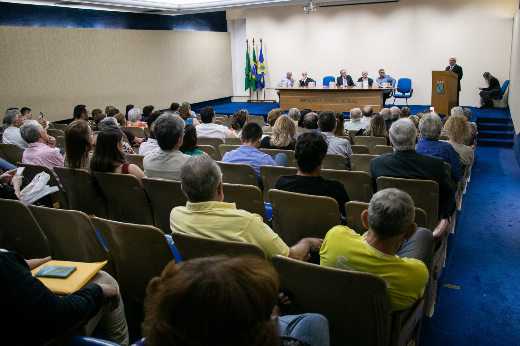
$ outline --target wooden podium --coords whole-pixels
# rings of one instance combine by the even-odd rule
[[[432,71],[432,88],[431,105],[437,114],[441,114],[448,115],[451,109],[456,106],[457,101],[458,83],[458,76],[456,73],[449,71]]]

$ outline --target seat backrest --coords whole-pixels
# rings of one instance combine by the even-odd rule
[[[144,188],[147,192],[152,204],[155,221],[155,226],[160,229],[166,234],[171,234],[170,223],[170,215],[173,208],[180,206],[185,206],[187,202],[187,197],[182,193],[180,181],[147,178],[143,178],[142,181]]]
[[[108,212],[106,202],[102,192],[97,182],[91,173],[85,170],[77,169],[74,172],[68,168],[64,167],[55,167],[54,171],[59,178],[64,190],[67,195],[70,209],[80,211],[88,215],[94,215],[103,218],[108,218]]]
[[[2,152],[6,160],[10,163],[16,166],[18,162],[22,162],[23,154],[23,152],[21,148],[13,144],[8,144],[0,143],[0,149]]]
[[[224,143],[222,139],[220,138],[201,137],[197,137],[197,144],[199,145],[199,150],[203,150],[200,147],[202,145],[208,146],[206,145],[212,146],[214,147],[219,157],[221,157],[221,155],[219,151],[219,146]]]
[[[152,226],[131,224],[112,221],[93,217],[92,222],[101,235],[109,250],[115,262],[117,271],[118,283],[133,300],[141,304],[144,302],[146,289],[148,284],[153,277],[160,276],[165,266],[174,259],[173,254],[164,234],[162,231]]]
[[[370,161],[374,158],[378,156],[376,155],[360,154],[354,154],[350,156],[351,168],[352,171],[362,171],[367,173],[371,176],[370,167]]]
[[[369,148],[365,145],[351,145],[351,147],[354,155],[355,154],[369,154]],[[358,138],[360,138],[359,136]]]
[[[327,76],[323,78],[323,86],[328,87],[330,82],[334,82],[336,81],[335,77],[331,76]]]
[[[116,221],[147,225],[154,225],[154,221],[153,212],[151,206],[140,182],[136,177],[130,174],[108,173],[94,172],[93,174],[98,183],[105,198],[110,219]]]
[[[3,237],[5,248],[10,251],[15,251],[21,254],[26,259],[44,258],[52,255],[51,249],[49,244],[47,238],[40,228],[37,222],[28,208],[22,202],[15,200],[0,199],[0,231]]]
[[[239,145],[221,144],[219,147],[220,152],[222,156],[223,157],[227,152],[238,149],[241,146]]]
[[[44,172],[48,174],[50,178],[47,184],[52,187],[57,186],[60,190],[55,192],[50,195],[52,199],[53,203],[58,203],[61,209],[69,209],[69,204],[67,196],[62,187],[58,182],[53,172],[48,167],[37,165],[18,163],[18,167],[25,167],[23,174],[23,176],[31,182],[38,173]]]
[[[322,168],[325,169],[346,170],[346,164],[345,157],[341,155],[337,154],[326,154],[326,156],[324,159]]]
[[[220,151],[214,147],[210,145],[198,145],[198,150],[200,150],[204,152],[210,156],[213,160],[217,161],[221,160]]]
[[[270,149],[265,149],[263,148],[258,150],[273,157],[278,154],[282,153],[286,154],[287,158],[287,167],[297,167],[297,162],[295,156],[295,152],[292,150],[288,150]]]
[[[427,216],[426,228],[433,231],[436,227],[439,220],[439,187],[436,181],[424,180],[408,179],[388,177],[379,177],[376,182],[378,191],[388,188],[396,188],[406,192],[410,195],[414,202],[414,206],[425,211]]]
[[[501,91],[502,95],[505,93],[510,82],[510,80],[507,80],[503,83]]]
[[[321,169],[321,176],[326,179],[335,179],[341,182],[344,186],[350,199],[365,202],[369,202],[372,196],[372,183],[370,175],[365,172],[361,172],[342,170],[335,170]]]
[[[63,133],[64,133],[68,125],[66,124],[52,123],[53,127],[56,129],[63,131]]]
[[[126,161],[137,166],[142,170],[144,171],[143,162],[145,155],[129,154],[128,153],[125,157]]]
[[[103,270],[115,277],[115,266],[108,252],[101,242],[91,221],[87,215],[79,211],[58,209],[35,206],[29,206],[30,210],[46,236],[52,249],[54,260],[85,262],[89,263],[96,262],[108,261]]]
[[[336,137],[341,138],[349,141],[349,143],[351,146],[351,148],[353,144],[352,139],[348,134],[345,136],[338,136]]]
[[[229,145],[240,146],[242,143],[240,138],[226,138],[226,144]],[[223,156],[223,153],[222,154]]]
[[[356,139],[354,138],[358,137],[355,135],[360,131],[358,130],[348,130],[349,136],[350,136],[352,140],[352,144],[356,145],[357,143],[356,144]]]
[[[271,225],[268,219],[261,190],[258,187],[250,185],[224,184],[223,190],[224,194],[224,202],[235,203],[237,208],[240,209],[245,210],[251,213],[260,215],[266,224]]]
[[[408,93],[410,92],[412,87],[412,83],[411,79],[407,78],[400,78],[398,81],[397,87],[397,91],[404,94],[404,93]]]
[[[65,136],[64,131],[60,129],[47,129],[47,132],[49,136],[52,136],[56,138],[59,136]]]
[[[63,136],[58,136],[54,139],[56,139],[56,146],[60,148],[66,148],[66,144],[65,137]]]
[[[246,164],[226,163],[221,162],[217,162],[221,170],[222,174],[222,179],[223,183],[237,184],[244,185],[251,185],[259,187],[257,178],[256,173],[254,169],[251,165]]]
[[[321,266],[291,259],[286,257],[275,255],[271,260],[278,273],[282,290],[289,290],[293,295],[291,302],[291,314],[318,313],[326,317],[329,321],[330,345],[390,345],[390,314],[388,308],[386,289],[386,284],[381,277],[368,273],[351,271]]]
[[[225,241],[190,235],[179,232],[172,232],[172,238],[174,243],[178,250],[183,261],[186,261],[197,258],[223,255],[231,257],[241,257],[245,256],[266,259],[265,253],[258,245],[249,243]]]
[[[451,166],[448,162],[444,162],[445,171],[447,172],[450,177],[451,175]]]
[[[268,166],[262,165],[259,167],[264,189],[264,201],[269,203],[269,196],[268,191],[275,188],[276,182],[279,176],[283,175],[287,175],[296,174],[298,171],[298,169],[294,167],[269,166]]]
[[[361,219],[361,214],[363,211],[368,209],[369,203],[359,202],[350,201],[345,204],[345,210],[347,221],[348,227],[356,232],[361,235],[365,233],[367,230],[364,226]],[[415,217],[414,221],[418,227],[427,227],[427,219],[426,212],[419,208],[415,208]]]
[[[302,239],[308,237],[313,237],[324,238],[327,232],[333,227],[341,224],[338,203],[334,199],[329,197],[308,195],[273,189],[269,191],[269,197],[273,211],[273,221],[274,229],[288,246],[292,246]]]
[[[144,131],[141,127],[125,126],[124,129],[132,133],[137,137],[142,138],[146,138],[145,132]]]
[[[393,147],[392,146],[384,145],[375,145],[374,150],[374,155],[382,155],[388,153],[394,153]]]
[[[383,137],[363,136],[358,136],[356,139],[356,145],[364,145],[368,147],[369,151],[370,154],[374,155],[374,147],[377,145],[387,145],[387,139]]]
[[[265,120],[263,116],[260,116],[250,115],[248,121],[249,122],[254,122],[263,127],[265,126]]]

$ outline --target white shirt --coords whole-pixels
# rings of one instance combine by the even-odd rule
[[[139,154],[142,155],[146,155],[151,154],[157,152],[160,148],[156,139],[149,138],[147,142],[142,143],[140,147],[139,148]]]
[[[371,117],[367,117],[363,116],[360,121],[363,123],[367,123],[369,124],[372,118]]]
[[[225,137],[226,135],[230,130],[225,126],[213,123],[203,123],[197,126],[196,127],[197,137],[206,138],[221,138],[225,143]]]
[[[347,130],[356,130],[365,129],[368,127],[369,123],[358,121],[360,122],[355,122],[349,121],[351,122],[345,122],[344,125],[344,129]]]
[[[191,156],[186,155],[177,150],[169,151],[164,151],[160,149],[157,152],[147,156],[143,160],[143,166],[146,176],[150,178],[159,178],[180,181],[180,171],[183,164],[191,158]]]
[[[362,85],[364,88],[369,86],[368,77],[367,79],[362,81]]]
[[[6,128],[3,134],[2,141],[5,144],[12,144],[16,145],[22,149],[23,150],[27,149],[28,145],[23,139],[21,136],[19,128],[11,126],[11,127]]]

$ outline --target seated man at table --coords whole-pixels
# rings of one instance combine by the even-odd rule
[[[356,81],[358,82],[362,82],[362,87],[366,88],[367,87],[371,87],[373,84],[373,80],[372,78],[368,78],[368,73],[367,71],[363,71],[362,73],[362,77],[361,77]]]
[[[292,76],[292,72],[290,71],[289,70],[286,74],[286,76],[282,77],[278,84],[279,88],[280,87],[284,84],[282,83],[287,83],[288,88],[289,87],[292,87],[295,82],[294,78]]]
[[[311,82],[315,82],[312,78],[308,78],[307,76],[307,72],[305,71],[303,71],[302,74],[302,78],[299,82],[299,86],[309,86],[307,85]]]
[[[351,77],[348,75],[347,74],[345,69],[343,69],[340,71],[340,75],[341,76],[337,77],[336,84],[336,86],[341,86],[345,87],[349,86],[353,86],[355,85]]]
[[[327,153],[332,154],[337,154],[342,155],[345,159],[346,166],[347,170],[350,170],[350,157],[353,153],[350,144],[348,140],[341,138],[335,136],[333,132],[337,126],[342,126],[342,124],[338,124],[334,111],[326,110],[320,113],[318,123],[320,132],[324,135],[328,143],[328,148]]]
[[[380,276],[386,284],[389,308],[390,312],[406,309],[423,296],[424,291],[429,275],[433,253],[434,239],[431,231],[424,228],[418,228],[414,222],[415,212],[413,200],[408,194],[400,190],[390,188],[378,192],[372,197],[368,209],[361,214],[362,222],[368,230],[363,236],[344,226],[335,226],[327,233],[320,251],[320,265],[324,266],[353,271],[366,272]]]
[[[216,117],[215,112],[213,107],[207,106],[202,109],[200,114],[201,116],[201,124],[196,127],[197,137],[202,138],[220,138],[224,143],[225,141],[226,134],[230,131],[229,128],[223,125],[216,124]]]
[[[263,222],[261,216],[242,210],[237,210],[235,203],[228,203],[224,202],[222,174],[218,165],[207,154],[194,157],[181,167],[181,188],[188,200],[186,206],[177,207],[172,210],[170,218],[170,227],[173,232],[180,232],[196,236],[227,241],[235,241],[255,244],[264,250],[266,257],[270,260],[272,256],[277,254],[304,261],[310,251],[319,251],[322,243],[322,239],[304,238],[290,249],[273,230]]]
[[[394,87],[396,83],[396,80],[389,75],[385,75],[385,70],[380,68],[379,72],[379,76],[376,80],[377,83],[379,83],[380,87],[383,87],[383,83],[389,83],[389,87]],[[384,106],[386,102],[386,98],[387,100],[393,92],[389,90],[385,90],[384,92],[383,90],[383,106]]]
[[[345,203],[350,201],[349,197],[342,183],[336,180],[330,179],[324,179],[320,174],[325,156],[326,156],[329,145],[324,135],[316,132],[306,132],[299,137],[296,143],[295,152],[295,156],[298,166],[298,173],[291,175],[283,175],[278,178],[276,182],[275,189],[292,192],[320,196],[326,196],[335,199],[338,203],[339,211],[342,216],[342,222],[345,216]]]

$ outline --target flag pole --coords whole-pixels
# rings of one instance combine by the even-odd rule
[[[263,77],[264,81],[263,96],[263,101],[265,101],[265,73]],[[260,37],[260,42],[261,50],[262,52],[262,40]]]
[[[248,56],[249,54],[249,46],[248,39],[246,39],[247,50]],[[252,98],[252,95],[251,88],[249,88],[250,92],[250,98],[248,102],[251,102]]]

